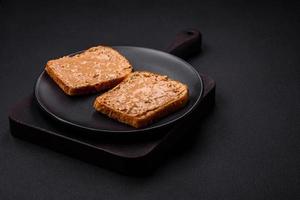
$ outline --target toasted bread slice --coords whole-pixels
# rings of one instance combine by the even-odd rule
[[[56,83],[66,94],[71,95],[78,95],[92,93],[112,88],[122,81],[126,76],[132,72],[132,67],[128,60],[118,52],[110,47],[102,46],[96,46],[98,47],[93,47],[87,50],[82,53],[71,56],[66,56],[53,60],[48,61],[45,70]]]
[[[130,125],[137,128],[143,127],[162,117],[167,115],[175,111],[184,106],[187,102],[189,97],[188,88],[185,84],[169,79],[168,77],[148,72],[133,72],[124,81],[112,89],[96,98],[94,104],[94,108],[98,111],[109,116],[110,117],[119,121]]]

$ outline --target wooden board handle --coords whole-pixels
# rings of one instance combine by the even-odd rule
[[[196,29],[192,28],[193,29],[187,29],[182,31],[178,33],[173,41],[169,46],[166,51],[171,54],[175,55],[184,59],[186,59],[200,52],[201,50],[202,39],[202,35],[200,31]]]

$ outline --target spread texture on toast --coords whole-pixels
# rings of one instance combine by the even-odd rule
[[[94,108],[98,111],[109,116],[110,117],[119,121],[130,125],[137,128],[143,127],[151,123],[155,120],[171,113],[184,106],[188,100],[188,87],[184,84],[174,80],[172,80],[166,76],[156,74],[149,72],[133,72],[121,83],[112,89],[96,98],[94,104]]]
[[[65,93],[69,95],[76,95],[92,93],[112,88],[122,81],[128,75],[132,72],[132,67],[128,60],[117,51],[112,48],[104,46],[96,46],[98,47],[93,47],[81,53],[77,54],[73,56],[66,56],[53,60],[48,61],[45,69],[48,74]]]

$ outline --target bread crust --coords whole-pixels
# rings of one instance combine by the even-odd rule
[[[98,111],[114,119],[132,126],[136,128],[139,128],[144,127],[165,116],[179,109],[184,106],[185,106],[188,101],[189,97],[188,87],[185,85],[177,81],[175,81],[183,87],[184,87],[184,91],[176,98],[171,100],[165,104],[153,110],[150,110],[145,113],[141,114],[143,115],[134,116],[127,114],[119,110],[108,105],[101,97],[102,95],[99,96],[94,102],[94,108]],[[162,76],[160,75],[148,72],[133,72],[136,73],[148,73],[157,76]],[[125,82],[132,77],[131,76],[130,74],[120,85]],[[111,90],[117,90],[118,85],[116,87]]]
[[[47,73],[54,81],[66,94],[71,96],[87,94],[94,93],[112,88],[118,84],[128,76],[132,71],[132,67],[128,60],[117,51],[110,47],[104,46],[99,46],[97,47],[92,47],[95,48],[106,48],[111,50],[118,54],[123,60],[129,68],[130,69],[123,69],[128,71],[127,72],[115,78],[109,80],[99,81],[97,83],[93,83],[93,84],[88,83],[85,85],[76,87],[71,85],[67,83],[62,79],[60,77],[57,71],[51,66],[51,62],[56,61],[54,60],[48,61],[46,65],[45,70]],[[86,52],[93,48],[91,48],[85,51]]]

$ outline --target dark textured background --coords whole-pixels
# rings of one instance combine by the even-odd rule
[[[0,199],[300,199],[300,155],[300,116],[300,93],[300,39],[300,4],[289,1],[283,2],[273,1],[269,3],[228,1],[164,1],[134,2],[96,1],[40,2],[2,0],[0,4],[0,85],[1,94],[0,115]],[[164,49],[177,32],[188,27],[198,27],[203,33],[204,48],[202,55],[189,61],[200,72],[210,74],[217,82],[216,106],[214,110],[200,125],[195,127],[196,136],[185,149],[176,151],[150,176],[139,178],[121,175],[14,138],[10,135],[7,116],[11,105],[31,92],[35,81],[48,59],[71,53],[97,44],[142,46],[159,49]]]

